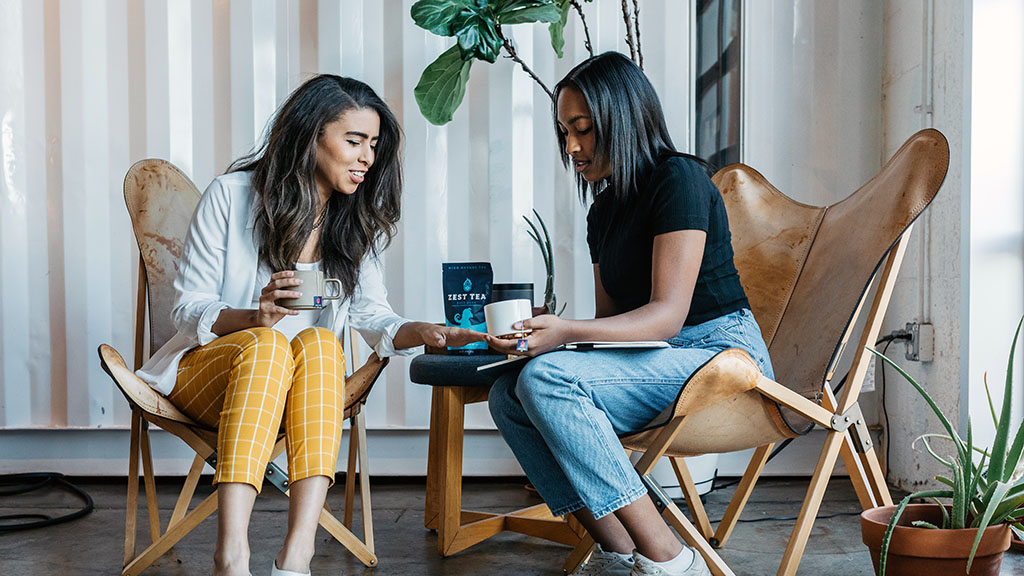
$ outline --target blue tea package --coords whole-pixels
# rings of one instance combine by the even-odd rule
[[[483,307],[490,302],[493,280],[493,272],[489,262],[469,262],[467,263],[442,263],[443,290],[445,301],[446,326],[454,326],[486,333],[486,324]],[[483,354],[487,352],[487,342],[475,342],[459,348],[448,347],[449,353],[469,355],[474,354]]]

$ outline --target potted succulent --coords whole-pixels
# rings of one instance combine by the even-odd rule
[[[872,351],[901,374],[927,402],[945,429],[946,434],[924,434],[919,439],[927,451],[950,471],[947,475],[935,477],[945,488],[912,493],[895,506],[884,506],[865,511],[861,516],[863,540],[870,550],[878,576],[908,574],[998,574],[1003,552],[1010,546],[1011,528],[1024,529],[1024,469],[1021,457],[1024,450],[1024,422],[1012,418],[1013,370],[1014,352],[1024,319],[1018,325],[1010,350],[1001,409],[997,416],[986,381],[985,385],[996,433],[991,447],[986,449],[975,447],[971,424],[968,420],[966,440],[962,439],[925,389],[896,364],[876,351]],[[934,440],[945,440],[955,447],[955,456],[947,458],[939,454],[932,445]],[[935,504],[910,504],[911,499],[933,499]],[[940,498],[949,500],[950,504],[939,503]]]
[[[536,224],[526,216],[522,216],[530,228],[527,232],[538,247],[541,252],[545,267],[546,275],[544,305],[550,313],[560,316],[564,311],[567,304],[563,303],[561,309],[558,308],[557,297],[554,291],[554,257],[550,238],[546,225],[538,212],[533,209],[533,214],[539,224]]]

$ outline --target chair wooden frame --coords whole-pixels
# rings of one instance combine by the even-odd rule
[[[169,400],[137,377],[114,347],[104,344],[99,347],[100,364],[126,398],[131,408],[128,484],[127,489],[123,576],[139,575],[217,509],[217,494],[216,490],[190,511],[189,507],[205,464],[216,465],[217,432],[196,422],[176,408]],[[364,407],[370,389],[389,361],[372,354],[364,365],[346,378],[346,405],[342,416],[351,422],[345,490],[345,509],[344,522],[337,520],[326,502],[318,523],[366,566],[376,566],[378,561],[374,551],[372,515],[369,486]],[[161,530],[149,430],[152,424],[182,439],[196,453],[166,528]],[[145,258],[140,253],[135,335],[135,370],[143,364],[149,289]],[[136,553],[137,513],[139,502],[140,458],[151,543],[142,553]],[[272,461],[285,450],[285,440],[281,434],[272,449],[271,460],[265,473],[265,480],[288,496],[288,475]],[[125,182],[127,200],[129,179],[136,170],[164,170],[185,180],[198,198],[198,192],[187,178],[170,164],[160,160],[143,160],[132,167]],[[352,534],[353,509],[357,482],[359,486],[363,540]],[[358,354],[358,339],[353,332],[349,337],[353,356]]]
[[[434,386],[432,390],[424,526],[438,532],[437,547],[441,556],[450,556],[505,531],[521,533],[572,546],[578,545],[585,530],[570,517],[560,518],[552,516],[545,503],[506,513],[489,513],[462,509],[462,486],[464,419],[465,405],[486,401],[490,386],[483,386]]]
[[[788,360],[803,362],[802,379],[788,384],[803,384],[802,393],[765,377],[747,353],[736,348],[720,353],[692,376],[662,424],[622,439],[624,448],[645,453],[635,466],[667,520],[689,544],[700,552],[716,576],[734,574],[714,550],[727,542],[777,440],[800,435],[780,416],[781,409],[827,431],[823,446],[777,574],[791,576],[796,572],[838,457],[842,457],[862,509],[893,503],[858,400],[872,355],[868,348],[876,342],[909,241],[913,222],[938,191],[948,166],[948,144],[939,132],[927,129],[911,137],[877,176],[836,208],[823,248],[813,251],[829,207],[818,208],[791,203],[795,214],[780,234],[766,227],[763,235],[749,235],[747,247],[778,242],[755,257],[801,250],[788,276],[778,275],[771,289],[784,290],[781,307],[766,306],[765,291],[758,295],[769,316],[766,342],[774,342],[785,311],[797,301],[793,295],[800,286],[802,299],[794,318],[807,320],[814,304],[822,305],[815,290],[843,285],[844,305],[830,317],[832,336],[823,347],[839,338],[830,356],[816,356],[820,363],[796,356]],[[727,403],[741,400],[769,408],[758,418],[774,430],[745,434],[729,449],[756,448],[718,528],[713,529],[682,456],[708,452],[679,434],[689,420],[703,416],[703,430],[712,430],[715,421],[707,414],[728,414]],[[750,190],[752,200],[745,206],[734,188],[730,192],[739,216],[750,224],[777,197],[785,198],[757,173],[743,166],[721,171],[733,180],[726,185]],[[835,223],[856,224],[850,220],[873,202],[882,202],[894,215],[877,231],[870,231],[872,251],[866,251],[850,237],[854,232]],[[670,458],[696,526],[690,522],[648,475],[663,454]],[[851,366],[843,389],[837,398],[831,385],[838,362],[842,358],[868,303],[872,284],[874,290],[855,349],[850,352]],[[588,535],[567,559],[562,568],[571,573],[592,552],[593,542]],[[822,267],[841,243],[843,259],[830,261],[844,264]],[[838,269],[855,263],[846,277],[837,285]],[[809,253],[816,258],[813,272],[805,269]],[[786,343],[792,342],[794,321],[790,318]],[[852,316],[837,317],[849,305],[853,310]],[[869,282],[851,279],[862,270]],[[800,217],[809,222],[810,228],[800,228]],[[805,274],[810,278],[806,284],[799,284]]]
[[[696,395],[714,395],[713,389],[726,379],[752,381],[752,388],[766,398],[792,409],[828,431],[808,489],[778,572],[779,576],[795,574],[837,459],[841,454],[863,509],[893,503],[857,401],[870,361],[868,347],[876,341],[909,239],[909,228],[887,257],[850,371],[847,383],[838,399],[828,392],[820,405],[763,376],[746,353],[735,349],[721,353],[700,371],[721,370],[722,374],[688,383]],[[734,574],[714,549],[723,546],[730,536],[775,443],[763,445],[756,449],[719,525],[713,530],[697,489],[682,457],[669,457],[682,489],[695,526],[660,488],[649,474],[682,430],[688,416],[680,413],[663,426],[634,467],[644,480],[663,515],[687,543],[701,553],[715,576],[730,576]],[[590,555],[594,543],[588,534],[567,559],[562,569],[571,573]],[[843,339],[844,349],[861,312],[859,307]]]

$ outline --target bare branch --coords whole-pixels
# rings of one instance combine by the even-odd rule
[[[500,26],[497,31],[499,36],[503,41],[503,45],[512,60],[518,63],[522,68],[544,91],[552,101],[555,99],[552,91],[545,84],[523,60],[519,57],[514,45],[510,40],[503,35]]]
[[[638,58],[638,64],[642,71],[644,63],[641,47],[639,17],[639,0],[633,0],[634,13],[633,20],[636,38],[636,50]]]
[[[626,34],[625,40],[630,49],[630,56],[633,61],[636,62],[636,51],[634,43],[629,9],[627,5],[627,0],[621,0],[621,5],[624,23],[625,24]]]
[[[582,7],[578,0],[571,0],[570,4],[577,12],[581,21],[585,35],[585,46],[588,51],[590,57],[594,57],[594,52],[591,41],[588,27]]]

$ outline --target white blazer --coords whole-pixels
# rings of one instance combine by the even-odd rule
[[[137,373],[145,381],[163,394],[169,394],[175,386],[178,364],[188,350],[208,343],[219,337],[210,330],[224,308],[251,309],[258,266],[258,251],[254,243],[254,194],[250,187],[251,172],[237,172],[223,175],[214,179],[203,194],[191,222],[174,286],[176,294],[171,316],[177,333],[151,357]],[[409,321],[395,314],[387,301],[387,294],[380,265],[376,258],[368,255],[362,263],[356,289],[350,297],[329,301],[316,324],[330,330],[341,340],[348,320],[380,357],[413,354],[416,348],[398,351],[394,348],[393,339],[401,325]]]

